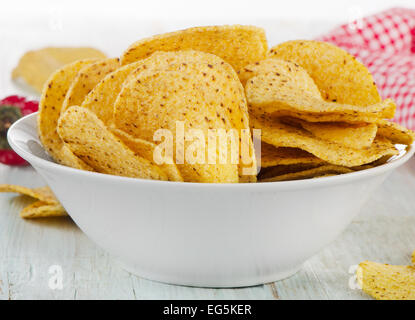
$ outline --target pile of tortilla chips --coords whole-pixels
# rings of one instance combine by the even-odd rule
[[[393,118],[396,106],[390,99],[382,100],[368,70],[352,56],[341,49],[329,44],[313,41],[291,41],[280,44],[269,50],[264,30],[256,27],[235,25],[229,26],[197,27],[140,40],[130,46],[119,58],[83,59],[66,65],[52,74],[44,86],[39,107],[38,128],[42,145],[58,163],[80,169],[135,178],[190,182],[227,183],[294,180],[342,174],[377,166],[398,153],[395,144],[412,145],[414,133],[388,120]],[[229,141],[239,143],[238,161],[229,156],[219,163],[218,159],[223,154],[230,155],[231,147],[212,151],[218,156],[215,162],[208,161],[207,149],[211,147],[196,134],[188,134],[195,128],[207,136],[210,130],[248,132],[248,139],[232,136]],[[261,129],[261,143],[254,143],[250,129]],[[160,153],[160,145],[168,143],[172,139],[173,150]],[[173,136],[159,135],[160,129],[172,132]],[[198,153],[197,145],[207,152]],[[180,138],[179,128],[185,132]]]

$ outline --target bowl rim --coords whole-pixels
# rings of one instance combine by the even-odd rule
[[[189,188],[206,188],[235,189],[233,188],[243,189],[248,188],[253,190],[266,188],[289,189],[302,189],[306,187],[326,187],[332,185],[342,184],[379,175],[392,170],[402,165],[410,159],[415,152],[414,144],[407,147],[405,154],[391,161],[373,168],[365,169],[359,171],[315,179],[302,179],[298,180],[254,183],[211,183],[189,182],[166,181],[136,178],[112,175],[103,173],[87,171],[66,166],[56,163],[52,161],[43,159],[23,149],[14,141],[15,137],[15,132],[19,131],[23,123],[32,121],[32,118],[37,117],[38,111],[18,119],[9,129],[7,136],[8,141],[13,150],[35,167],[39,166],[46,169],[50,168],[80,175],[85,178],[96,178],[101,180],[114,181],[118,181],[122,183],[142,183],[154,185]],[[35,121],[36,127],[35,129],[37,133],[37,121]]]

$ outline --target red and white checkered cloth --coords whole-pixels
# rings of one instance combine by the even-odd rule
[[[392,98],[398,106],[394,121],[414,130],[415,126],[415,10],[403,8],[394,8],[341,26],[318,38],[318,40],[332,43],[344,49],[355,56],[366,65],[372,74],[383,98]]]

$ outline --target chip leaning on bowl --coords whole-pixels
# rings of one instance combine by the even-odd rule
[[[191,182],[230,183],[263,181],[267,182],[322,177],[338,174],[345,174],[379,165],[398,154],[397,144],[412,145],[414,132],[387,120],[393,118],[396,106],[391,99],[382,100],[371,75],[366,67],[342,49],[326,43],[302,40],[285,42],[269,50],[264,31],[256,27],[235,25],[229,26],[199,27],[156,36],[135,42],[121,56],[119,64],[117,59],[81,60],[65,66],[52,75],[43,88],[38,117],[39,136],[44,147],[57,162],[80,169],[137,178]],[[189,135],[196,128],[206,136],[213,130],[237,131],[239,136],[230,136],[230,144],[223,149],[215,145],[216,162],[210,162],[208,141]],[[164,164],[154,160],[156,151],[163,142],[153,140],[159,129],[168,130],[173,133],[173,153],[165,151]],[[261,129],[262,148],[248,133],[248,140],[241,137],[250,129]],[[232,142],[239,143],[237,162],[232,157]],[[183,136],[178,136],[179,123],[183,125]],[[223,153],[228,155],[223,162],[217,161]]]

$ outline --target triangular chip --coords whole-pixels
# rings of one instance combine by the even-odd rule
[[[277,176],[284,175],[290,173],[294,173],[307,170],[321,166],[323,164],[319,163],[314,164],[312,163],[294,163],[296,164],[278,165],[274,166],[265,168],[261,168],[261,170],[259,174],[258,175],[258,180],[261,181],[265,179],[272,178]]]
[[[85,98],[88,94],[107,74],[112,72],[117,69],[120,65],[118,58],[109,58],[111,59],[100,60],[82,67],[72,82],[68,90],[64,100],[62,104],[61,114],[70,106],[77,105],[81,105]]]
[[[105,54],[98,50],[93,48],[83,47],[50,47],[26,52],[20,59],[17,67],[13,70],[12,79],[23,78],[26,83],[41,93],[45,83],[53,72],[65,65],[82,59],[102,59],[106,58]]]
[[[155,53],[148,58],[140,61],[138,66],[134,72],[130,75],[130,78],[137,77],[138,74],[144,71],[161,71],[166,70],[183,72],[187,70],[196,73],[202,74],[203,78],[201,81],[204,85],[205,96],[212,101],[216,101],[226,113],[233,126],[238,130],[249,129],[249,119],[248,110],[243,88],[238,80],[237,75],[231,66],[216,56],[193,50],[184,50],[186,51],[168,52],[159,52]],[[238,170],[240,182],[256,182],[256,161],[254,152],[252,139],[241,139],[241,149],[240,154],[241,158]]]
[[[270,57],[273,57],[291,61],[297,63],[305,69],[313,79],[320,90],[324,99],[330,101],[359,106],[365,106],[379,103],[381,99],[372,76],[366,67],[354,57],[342,49],[332,44],[317,41],[303,40],[296,40],[282,43],[274,47],[270,51]]]
[[[304,129],[313,134],[314,136],[323,140],[334,142],[344,146],[357,149],[368,148],[373,142],[376,136],[377,130],[377,125],[373,123],[369,124],[364,123],[360,124],[354,124],[338,122],[334,123],[331,122],[327,123],[321,123],[307,122],[299,119],[291,118],[281,120],[289,124],[293,123],[300,125]]]
[[[161,169],[153,164],[149,161],[137,155],[132,151],[115,136],[111,133],[103,123],[94,113],[85,108],[72,106],[60,117],[58,125],[58,132],[63,141],[67,144],[70,150],[98,172],[122,176],[146,179],[163,180],[167,180],[167,177]]]
[[[378,134],[386,138],[394,143],[401,144],[411,145],[414,140],[415,134],[413,131],[406,128],[394,122],[382,119],[376,122],[378,129]]]
[[[324,165],[318,167],[300,171],[279,175],[269,178],[261,179],[260,182],[272,182],[281,181],[296,180],[313,178],[335,174],[341,174],[350,173],[354,171],[343,166],[329,165]]]
[[[198,27],[163,34],[140,40],[132,44],[124,53],[121,58],[122,64],[125,65],[145,58],[157,51],[175,51],[192,49],[217,55],[230,64],[236,70],[256,61],[265,59],[268,50],[267,42],[264,30],[260,28],[251,26],[231,25],[233,26],[220,26]]]
[[[372,123],[377,123],[383,120],[380,115],[345,114],[339,113],[326,113],[306,112],[286,110],[282,110],[275,112],[271,114],[268,114],[262,110],[259,110],[259,112],[266,116],[275,118],[288,117],[296,118],[304,120],[308,122],[316,122],[320,123],[329,122],[340,122],[353,124]],[[387,99],[381,103],[381,105],[388,104],[387,108],[394,108],[395,105],[393,101],[389,99]]]
[[[55,196],[49,187],[32,188],[28,188],[23,186],[15,185],[4,184],[0,184],[0,192],[4,192],[17,193],[28,196],[46,203],[59,203]]]
[[[241,85],[237,75],[230,65],[226,63],[220,58],[214,55],[192,50],[184,50],[186,51],[168,52],[158,52],[143,60],[133,65],[137,67],[130,75],[125,84],[134,79],[144,71],[172,71],[197,73],[203,76],[201,80],[208,99],[216,99],[234,126],[242,129],[249,128],[249,120],[248,109],[244,93],[244,89]],[[238,102],[238,106],[234,105]],[[237,96],[237,101],[234,100]]]
[[[95,113],[99,119],[109,126],[113,122],[114,108],[114,104],[119,93],[120,93],[122,86],[129,74],[139,66],[140,62],[132,63],[122,67],[105,76],[85,98],[80,106],[88,109]]]
[[[369,261],[360,262],[357,272],[357,280],[363,291],[378,300],[415,300],[415,266],[403,266],[383,264]]]
[[[245,89],[250,111],[256,114],[266,114],[279,113],[284,114],[284,112],[303,113],[315,114],[317,117],[321,115],[332,114],[347,115],[350,117],[360,116],[371,117],[380,119],[385,118],[393,118],[396,107],[395,103],[389,99],[372,105],[358,106],[325,101],[318,97],[312,96],[298,89],[295,84],[287,79],[283,79],[279,76],[270,73],[266,74],[261,74],[250,79],[247,83]]]
[[[262,75],[271,74],[279,79],[279,82],[288,82],[296,86],[297,89],[312,96],[321,98],[321,94],[318,88],[306,70],[301,67],[297,64],[289,61],[279,59],[269,58],[244,67],[238,73],[241,83],[245,86],[248,80],[258,75]]]
[[[65,66],[54,73],[49,79],[44,87],[39,105],[38,122],[38,133],[43,146],[50,155],[59,163],[75,168],[87,170],[93,170],[68,150],[59,136],[56,129],[62,106],[63,101],[68,90],[72,82],[76,77],[79,71],[85,66],[94,62],[94,60],[82,60]]]
[[[63,206],[59,203],[48,203],[41,201],[36,201],[21,210],[20,215],[23,218],[38,218],[55,217],[68,216]]]
[[[193,129],[200,129],[204,132],[204,136],[208,137],[207,129],[236,129],[238,133],[240,129],[249,129],[249,123],[246,102],[242,87],[236,74],[230,66],[221,59],[210,54],[194,51],[183,51],[167,53],[156,53],[142,63],[129,77],[125,83],[115,103],[115,108],[114,118],[116,127],[128,133],[132,136],[153,142],[153,135],[159,129],[168,129],[174,133],[176,129],[176,121],[185,121],[185,131]],[[214,182],[236,182],[232,172],[235,166],[226,164],[212,165],[205,161],[204,165],[179,164],[179,168],[185,181]]]
[[[314,137],[312,134],[302,129],[284,124],[278,120],[266,118],[260,118],[252,117],[251,122],[252,126],[262,130],[262,139],[263,141],[276,147],[289,147],[301,149],[313,154],[317,157],[332,164],[349,167],[363,165],[374,161],[386,155],[394,155],[399,153],[393,144],[384,138],[380,137],[376,138],[370,148],[364,149],[356,149],[350,148]]]
[[[275,166],[280,165],[305,164],[320,164],[324,162],[324,161],[305,151],[300,149],[283,147],[278,148],[271,145],[263,142],[261,148],[261,168],[266,168]]]
[[[155,159],[155,152],[156,144],[138,138],[134,138],[128,134],[118,129],[112,129],[113,134],[120,138],[124,144],[128,147],[136,154],[146,159],[152,163],[161,167],[168,177],[169,181],[183,181],[183,178],[175,163],[174,162],[173,157],[169,157],[166,155],[162,155],[162,157]],[[161,161],[165,161],[164,163]]]

